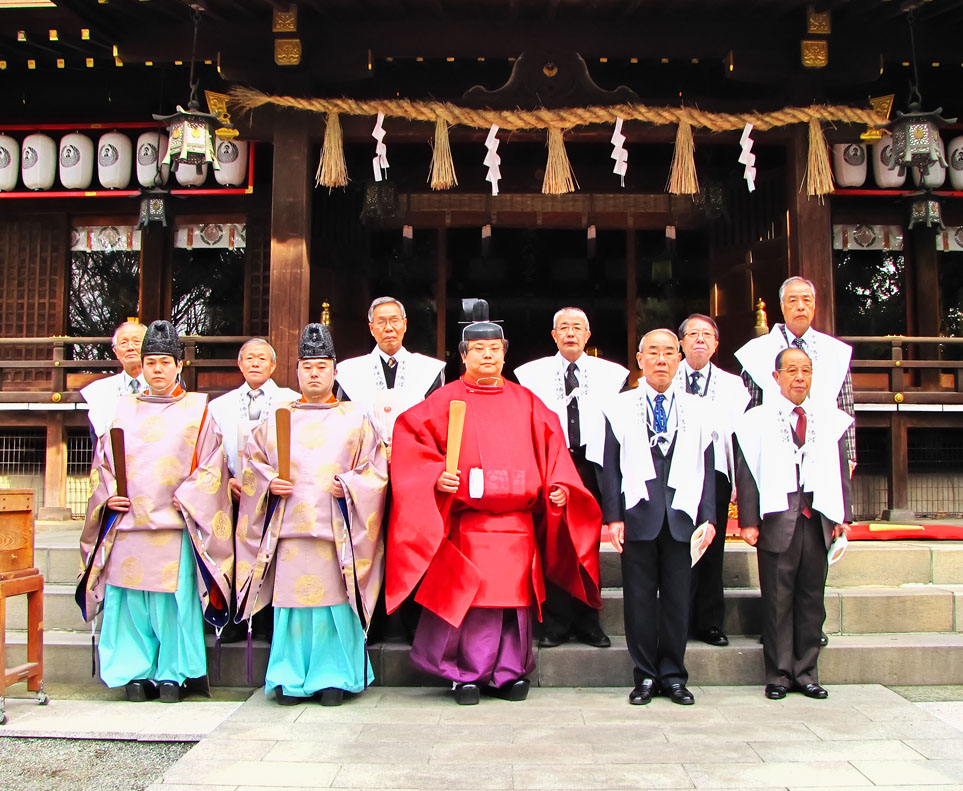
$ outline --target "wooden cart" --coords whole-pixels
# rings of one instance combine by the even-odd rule
[[[28,690],[37,693],[37,702],[45,706],[49,699],[44,690],[43,673],[43,577],[34,564],[34,493],[30,490],[0,490],[0,726],[6,722],[5,705],[6,687],[25,680]],[[6,598],[16,595],[27,595],[28,621],[27,662],[16,667],[6,667]]]

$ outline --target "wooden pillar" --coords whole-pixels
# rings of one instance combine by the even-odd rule
[[[156,320],[170,319],[171,313],[171,260],[170,237],[173,232],[172,220],[166,228],[152,223],[143,228],[141,235],[140,275],[139,284],[139,316],[142,323],[147,325]]]
[[[278,356],[278,366],[274,379],[282,386],[297,388],[296,363],[300,331],[309,320],[311,219],[311,191],[309,175],[315,171],[310,162],[311,146],[309,127],[312,117],[307,113],[279,110],[275,116],[271,234],[269,334]]]
[[[70,510],[66,505],[66,486],[67,464],[63,413],[56,411],[47,412],[44,488],[44,506],[38,510],[37,518],[47,520],[68,520],[72,517]]]
[[[435,291],[436,313],[436,358],[447,362],[446,353],[447,293],[447,227],[439,227],[437,231],[436,252],[436,286]]]
[[[636,230],[630,226],[626,232],[626,246],[625,267],[626,293],[625,297],[627,337],[627,366],[630,371],[635,371],[638,367],[636,357],[638,338],[638,330],[636,322],[636,303],[637,295]]]
[[[936,248],[934,231],[926,226],[919,226],[907,232],[912,250],[913,265],[912,272],[914,298],[916,335],[934,337],[940,335],[940,319],[941,315],[938,254]],[[935,369],[920,369],[920,385],[923,390],[940,390],[939,370]],[[936,348],[923,345],[918,347],[915,357],[925,360],[928,355],[936,356]]]
[[[833,280],[832,234],[829,200],[826,196],[821,201],[806,194],[805,180],[808,158],[808,126],[796,123],[791,129],[791,137],[787,152],[787,184],[789,274],[803,277],[815,283],[817,298],[817,306],[813,326],[818,330],[831,334],[835,331],[835,300]],[[771,321],[777,320],[775,316],[770,316]]]
[[[883,513],[883,519],[891,521],[908,521],[915,518],[914,512],[910,511],[908,505],[908,442],[906,421],[903,415],[893,412],[890,425],[891,439],[890,467],[888,472],[889,506]]]

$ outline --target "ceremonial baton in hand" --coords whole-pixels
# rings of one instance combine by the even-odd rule
[[[286,481],[290,481],[290,451],[291,429],[291,411],[289,407],[281,407],[276,410],[276,433],[278,464],[278,477]]]
[[[110,428],[110,441],[113,458],[116,483],[116,492],[118,496],[127,498],[128,494],[124,430],[118,427]]]
[[[447,448],[446,453],[446,473],[457,474],[459,458],[466,412],[466,403],[458,400],[452,400],[450,404]]]

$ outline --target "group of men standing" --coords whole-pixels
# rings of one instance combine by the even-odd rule
[[[88,620],[104,607],[100,647],[101,677],[110,686],[125,686],[130,700],[180,700],[187,680],[206,675],[203,620],[220,632],[231,622],[250,625],[255,614],[273,604],[271,648],[264,686],[285,706],[314,697],[333,706],[373,681],[366,640],[382,588],[388,613],[400,608],[412,635],[411,660],[420,670],[450,680],[457,703],[476,704],[482,693],[522,701],[534,666],[533,639],[545,650],[574,639],[603,649],[612,643],[600,625],[599,543],[603,524],[621,557],[627,644],[636,669],[630,704],[644,704],[660,692],[677,704],[693,704],[684,658],[689,633],[712,645],[725,646],[722,562],[729,502],[736,487],[743,538],[759,550],[767,697],[779,698],[795,687],[811,697],[826,697],[816,675],[828,544],[849,518],[846,431],[853,419],[836,408],[836,395],[847,390],[848,347],[810,328],[816,299],[812,283],[792,277],[779,292],[786,323],[739,350],[744,382],[710,362],[720,339],[713,319],[694,313],[678,330],[652,329],[639,342],[639,386],[627,389],[628,369],[585,353],[591,331],[585,311],[569,306],[556,312],[551,333],[559,353],[516,368],[517,385],[503,375],[508,338],[480,300],[459,344],[464,376],[444,386],[444,362],[405,350],[406,309],[391,296],[374,300],[367,315],[375,347],[369,355],[339,362],[327,327],[310,323],[301,334],[297,371],[300,394],[274,384],[275,352],[262,338],[245,342],[237,359],[245,383],[208,404],[205,394],[184,392],[178,381],[184,353],[170,323],[121,325],[112,345],[125,370],[85,391],[98,440],[92,471],[93,490],[82,540],[85,568],[76,596]],[[763,406],[745,411],[752,398]]]

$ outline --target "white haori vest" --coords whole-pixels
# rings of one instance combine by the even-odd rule
[[[793,413],[795,405],[780,394],[759,406],[746,412],[737,423],[735,434],[759,492],[760,516],[785,511],[789,508],[789,495],[800,487],[812,496],[812,508],[837,524],[844,520],[843,484],[841,476],[849,471],[840,469],[839,440],[853,421],[852,417],[831,404],[814,402],[808,398],[801,404],[807,416],[806,438],[802,447],[797,448],[792,433],[797,417]],[[797,486],[797,467],[800,478]]]
[[[734,465],[732,445],[732,432],[737,421],[745,411],[751,397],[741,378],[725,371],[711,362],[699,372],[708,377],[704,396],[694,396],[710,402],[711,406],[707,408],[709,419],[715,422],[714,459],[715,469],[733,481]],[[687,379],[688,370],[685,364],[680,364],[675,377],[674,384],[677,392],[687,392]]]
[[[129,385],[131,378],[127,376],[125,372],[93,381],[79,391],[88,405],[88,418],[97,437],[103,436],[109,429],[113,422],[118,402],[122,396],[130,394]],[[146,392],[148,388],[142,372],[136,379],[140,386],[140,392]]]
[[[602,407],[604,403],[617,396],[629,373],[627,369],[616,363],[584,354],[577,359],[579,388],[566,396],[564,378],[569,362],[559,353],[553,356],[537,359],[515,369],[514,373],[519,383],[533,392],[552,411],[559,417],[563,434],[568,445],[567,423],[568,419],[567,407],[572,398],[578,397],[580,439],[586,448],[586,459],[600,466],[603,462],[605,431],[605,423]]]
[[[704,399],[680,390],[673,385],[664,394],[668,397],[675,396],[674,406],[677,416],[677,427],[667,483],[675,493],[670,507],[684,512],[696,523],[705,474],[704,455],[706,448],[715,441],[715,435]],[[648,500],[647,482],[656,477],[651,446],[657,435],[649,438],[647,428],[646,389],[641,381],[637,388],[620,394],[605,404],[604,413],[620,446],[621,488],[625,501],[625,511],[630,510],[642,500]]]
[[[803,336],[813,367],[813,376],[810,397],[814,401],[835,403],[849,368],[852,351],[851,346],[829,335],[811,329]],[[749,341],[735,353],[736,358],[763,392],[763,399],[781,393],[772,375],[775,365],[775,359],[779,352],[787,348],[795,336],[781,324],[776,324],[769,334]]]
[[[403,347],[394,355],[397,366],[394,387],[388,390],[378,346],[368,354],[338,362],[336,380],[347,397],[365,408],[372,424],[384,442],[390,443],[394,422],[401,413],[423,400],[427,391],[445,367],[445,362],[417,353],[412,353]]]
[[[239,455],[244,451],[247,440],[253,428],[266,419],[269,412],[284,404],[299,400],[300,395],[292,389],[280,387],[270,378],[261,388],[263,392],[259,400],[260,413],[257,420],[250,420],[248,414],[250,387],[245,383],[209,402],[209,413],[220,429],[223,437],[223,444],[231,477],[238,477],[238,472],[244,466],[239,460]]]

